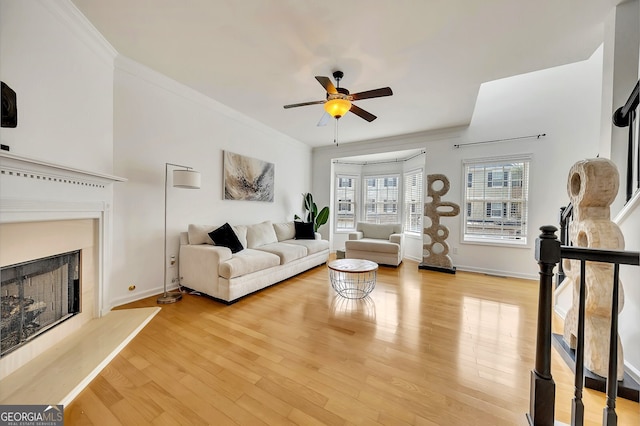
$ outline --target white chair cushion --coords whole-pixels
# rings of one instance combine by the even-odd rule
[[[363,232],[365,238],[383,239],[388,240],[389,236],[393,233],[393,225],[379,224],[361,223],[359,230]]]

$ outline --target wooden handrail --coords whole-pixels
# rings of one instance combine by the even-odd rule
[[[582,392],[584,381],[584,333],[586,296],[585,271],[586,262],[610,263],[614,265],[613,289],[609,347],[609,363],[607,385],[607,400],[603,415],[603,425],[612,426],[617,424],[617,416],[615,410],[615,402],[617,394],[617,346],[618,324],[619,264],[640,266],[640,252],[599,249],[561,245],[555,234],[557,228],[553,226],[544,226],[539,229],[543,232],[536,241],[535,257],[540,267],[539,300],[535,366],[531,373],[530,410],[526,415],[530,425],[554,425],[555,385],[551,372],[551,346],[552,284],[553,268],[564,258],[579,260],[581,264],[581,271],[578,312],[575,382],[575,392],[572,404],[572,425],[582,425],[584,420],[584,406],[582,400]]]
[[[627,160],[626,187],[626,201],[628,202],[632,197],[635,191],[640,190],[640,143],[636,143],[634,136],[634,128],[633,123],[637,114],[637,109],[640,102],[640,79],[630,94],[625,104],[621,107],[617,109],[613,115],[612,120],[615,126],[620,127],[629,127],[628,137]],[[633,178],[634,172],[634,165],[633,161],[634,157],[634,143],[636,146],[637,162],[635,166],[636,181],[634,186]]]

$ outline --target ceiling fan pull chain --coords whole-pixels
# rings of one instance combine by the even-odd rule
[[[337,118],[335,121],[334,144],[335,142],[337,148],[338,145],[339,147],[338,140],[338,125],[339,121]]]

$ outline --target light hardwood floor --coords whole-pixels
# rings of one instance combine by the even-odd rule
[[[368,300],[349,301],[336,296],[330,286],[326,266],[319,267],[227,306],[201,296],[187,295],[177,304],[162,306],[162,310],[70,405],[65,408],[65,425],[215,424],[386,425],[525,425],[529,402],[529,376],[534,364],[538,282],[461,272],[454,275],[418,270],[416,262],[404,261],[399,268],[380,267],[376,288]],[[552,371],[557,386],[556,420],[569,424],[574,375],[553,350]],[[604,395],[590,390],[585,390],[586,424],[601,424]],[[619,425],[640,425],[640,404],[617,399]],[[154,297],[131,304],[125,307],[157,306]]]

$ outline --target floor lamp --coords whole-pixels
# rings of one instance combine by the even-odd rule
[[[167,288],[167,210],[168,172],[170,166],[183,168],[173,170],[173,177],[172,181],[173,187],[188,189],[200,189],[201,177],[200,173],[187,166],[169,163],[165,163],[164,198],[164,257],[163,261],[164,275],[164,294],[157,299],[157,304],[167,304],[174,303],[182,298],[182,292],[176,292],[168,293]]]

